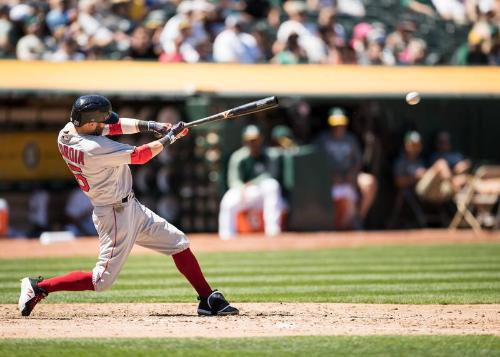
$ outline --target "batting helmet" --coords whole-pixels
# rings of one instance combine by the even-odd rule
[[[77,98],[72,107],[70,119],[73,124],[78,127],[90,122],[103,122],[107,124],[115,124],[118,120],[118,115],[112,111],[112,107],[110,102],[106,97],[99,95],[85,95]]]

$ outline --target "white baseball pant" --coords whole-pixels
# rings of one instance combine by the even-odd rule
[[[189,242],[185,234],[143,205],[130,195],[129,202],[112,205],[95,207],[93,215],[93,221],[99,235],[99,258],[93,271],[93,280],[95,291],[102,291],[110,287],[118,276],[134,244],[152,249],[166,255],[171,255],[181,252],[189,247]]]
[[[263,209],[265,233],[271,236],[281,233],[281,215],[283,207],[283,201],[281,195],[281,190],[278,181],[272,178],[262,179],[258,184],[250,184],[240,187],[230,188],[224,195],[220,204],[219,221],[219,235],[221,239],[229,239],[235,236],[236,232],[236,219],[238,212],[248,209],[255,209],[259,208]]]

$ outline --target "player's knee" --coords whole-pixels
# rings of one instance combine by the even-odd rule
[[[109,289],[113,285],[113,281],[107,280],[103,280],[101,279],[94,283],[94,290],[97,292],[102,292]]]
[[[273,179],[274,178],[270,178],[268,179],[267,179],[262,182],[262,186],[264,193],[275,193],[280,191],[280,186],[277,180]]]
[[[239,196],[240,196],[236,190],[228,190],[224,195],[221,201],[220,208],[223,210],[230,210],[236,208],[240,202]]]
[[[97,292],[101,292],[106,290],[110,288],[113,284],[115,280],[115,278],[107,272],[106,271],[104,267],[100,266],[96,266],[93,271],[92,282],[93,280],[94,290]]]

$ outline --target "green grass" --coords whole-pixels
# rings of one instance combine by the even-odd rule
[[[203,356],[211,357],[238,356],[309,356],[409,356],[413,357],[450,356],[470,357],[485,356],[500,356],[500,338],[489,336],[413,336],[409,337],[389,336],[352,337],[343,336],[335,337],[297,337],[234,339],[97,339],[63,340],[0,340],[0,356],[68,356],[72,357],[81,356]]]
[[[379,247],[346,248],[329,250],[307,251],[229,253],[213,253],[199,254],[198,258],[208,279],[214,286],[224,291],[231,301],[302,302],[396,303],[415,304],[439,303],[443,304],[462,303],[500,303],[500,244],[462,244],[453,246]],[[63,292],[51,295],[43,303],[80,302],[194,302],[194,291],[177,271],[170,258],[159,256],[130,257],[117,281],[111,290],[99,294],[92,292]],[[95,263],[95,258],[53,258],[41,259],[0,260],[0,303],[17,303],[19,279],[25,276],[39,276],[49,277],[75,270],[89,271]]]

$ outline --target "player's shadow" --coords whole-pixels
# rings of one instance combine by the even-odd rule
[[[271,313],[254,313],[256,314],[248,313],[241,313],[238,315],[228,315],[229,317],[234,316],[232,317],[239,316],[245,316],[250,317],[254,316],[259,317],[287,317],[294,316],[293,314],[289,313],[284,313],[275,312]],[[152,313],[147,316],[154,317],[208,317],[213,317],[211,316],[200,316],[196,314],[192,314],[172,313]],[[224,316],[218,316],[221,317],[226,317]]]
[[[194,317],[199,316],[196,314],[191,314],[173,313],[152,313],[147,316],[154,317]]]

